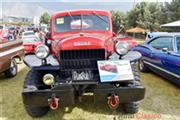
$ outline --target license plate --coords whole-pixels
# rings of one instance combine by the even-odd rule
[[[77,72],[79,71],[74,71],[73,70],[72,75],[73,80],[90,80],[92,78],[92,74],[91,71],[83,71]]]
[[[98,64],[98,68],[100,76],[101,83],[102,82],[106,82],[123,81],[129,81],[134,79],[134,77],[130,63],[130,61],[126,60],[114,60],[116,61],[112,60],[113,61],[107,60],[102,60],[97,62]]]

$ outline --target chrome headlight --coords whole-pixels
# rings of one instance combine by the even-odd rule
[[[38,58],[43,59],[47,57],[49,53],[49,48],[45,45],[40,45],[36,47],[35,54]]]
[[[122,55],[126,54],[128,52],[129,48],[129,44],[127,42],[123,41],[118,41],[115,46],[115,52],[116,50],[117,54]]]

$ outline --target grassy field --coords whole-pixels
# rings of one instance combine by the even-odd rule
[[[142,102],[139,113],[146,114],[157,114],[157,113],[161,114],[161,119],[166,120],[180,120],[180,89],[176,87],[162,78],[154,74],[150,73],[145,74],[141,73],[141,77],[143,85],[146,87],[146,94],[145,98]],[[24,79],[28,69],[24,64],[23,64],[19,66],[19,72],[17,76],[11,79],[5,79],[3,75],[1,73],[0,78],[0,120],[33,120],[26,112],[24,109],[21,96],[21,93]],[[93,105],[93,97],[91,96],[87,96],[83,98],[85,100],[81,103],[77,103],[74,107],[61,108],[61,107],[56,111],[51,111],[45,116],[41,118],[33,119],[36,120],[80,120],[90,120],[120,120],[126,117],[127,116],[123,116],[121,112],[117,111],[112,111],[110,110],[106,107],[101,107]]]

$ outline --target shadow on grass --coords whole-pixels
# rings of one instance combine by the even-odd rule
[[[5,79],[4,73],[0,73],[0,82]]]

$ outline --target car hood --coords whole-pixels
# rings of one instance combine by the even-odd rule
[[[104,40],[109,38],[110,36],[111,38],[110,34],[96,33],[82,33],[84,32],[81,33],[67,34],[56,35],[51,39],[58,40],[63,40],[67,38],[73,37],[84,36],[94,37],[102,39],[104,39]]]
[[[78,34],[73,34],[65,35],[60,37],[56,36],[54,38],[56,42],[57,40],[58,45],[60,48],[60,50],[66,50],[83,49],[95,49],[104,48],[105,46],[106,39],[107,40],[111,37],[110,35],[98,34],[92,33],[94,34],[84,33],[80,33]]]

